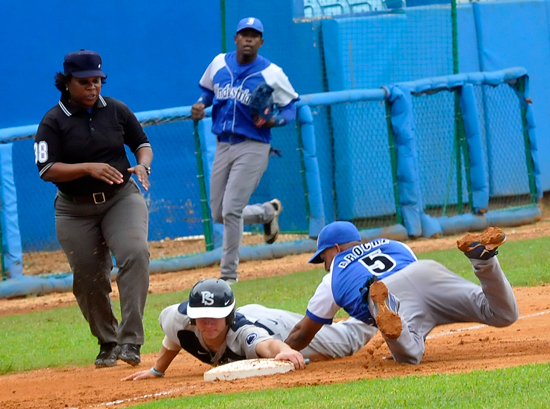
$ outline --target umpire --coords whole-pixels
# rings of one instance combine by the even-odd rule
[[[150,169],[153,153],[148,139],[136,117],[127,106],[118,100],[100,95],[106,76],[102,70],[102,59],[96,51],[81,50],[66,54],[63,65],[64,72],[55,74],[55,85],[61,92],[61,99],[42,119],[35,138],[35,159],[41,178],[56,185],[58,189],[54,204],[57,236],[74,273],[73,292],[93,335],[98,339],[100,350],[95,362],[97,368],[115,366],[119,358],[133,366],[140,364],[140,346],[144,343],[143,314],[149,285],[148,211],[143,195],[130,174],[135,174],[144,190],[148,190]],[[122,320],[119,324],[113,312],[110,296],[112,262],[111,251],[119,268],[116,280],[119,289]],[[134,153],[138,164],[131,167],[125,151],[125,144]]]

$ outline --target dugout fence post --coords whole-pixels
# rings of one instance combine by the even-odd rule
[[[221,34],[221,51],[222,53],[226,53],[227,48],[226,39],[226,9],[225,0],[220,0],[220,12]]]
[[[518,90],[521,95],[520,98],[524,98],[524,101],[520,101],[521,117],[526,159],[526,163],[527,167],[531,202],[535,204],[537,203],[538,199],[534,170],[533,159],[531,153],[531,145],[527,117],[527,108],[526,104],[529,103],[525,97],[527,75],[522,77],[518,78]]]
[[[454,96],[455,102],[455,121],[454,125],[455,129],[454,136],[455,134],[454,140],[456,164],[457,191],[456,193],[457,197],[457,210],[458,214],[463,214],[463,207],[462,192],[463,188],[462,183],[462,164],[461,147],[460,136],[458,127],[459,119],[459,115],[457,107],[457,97],[456,92]]]
[[[311,212],[309,196],[309,190],[307,184],[306,172],[304,160],[304,145],[302,135],[302,127],[299,120],[297,120],[296,131],[297,129],[297,138],[300,161],[300,171],[303,189],[304,189],[304,201],[306,216],[307,219],[311,220]]]
[[[195,143],[195,154],[197,163],[198,171],[197,177],[199,182],[202,219],[206,251],[212,251],[214,247],[212,239],[212,233],[211,222],[205,183],[204,178],[204,168],[202,158],[202,154],[198,126],[198,121],[194,120],[193,123]]]
[[[459,66],[458,43],[458,35],[457,12],[457,0],[451,0],[451,9],[452,31],[452,45],[453,67],[453,74],[459,74]]]
[[[399,224],[403,224],[400,202],[398,183],[397,176],[397,155],[395,142],[395,138],[391,121],[391,105],[390,101],[386,98],[385,105],[386,121],[388,133],[388,143],[390,156],[392,175],[393,189],[396,212],[396,222]]]
[[[327,112],[328,124],[328,133],[329,143],[331,155],[331,165],[332,187],[333,209],[333,216],[332,220],[339,221],[338,205],[338,201],[336,183],[336,164],[335,143],[334,136],[333,117],[332,106],[327,104],[326,108]]]
[[[465,131],[464,120],[460,103],[462,89],[461,87],[454,90],[455,100],[455,124],[457,147],[457,200],[459,204],[460,214],[462,214],[463,207],[462,192],[463,188],[462,181],[462,160],[466,178],[466,184],[468,199],[468,203],[470,207],[470,212],[474,212],[473,194],[472,191],[469,152]]]
[[[468,196],[468,201],[472,212],[473,210],[473,202],[470,179],[467,142],[465,136],[462,112],[460,106],[460,97],[461,87],[451,91],[454,93],[455,133],[455,142],[454,140],[456,163],[457,197],[457,210],[458,214],[464,214],[462,193],[463,189],[462,178],[462,158],[464,158],[464,167],[466,175],[466,179]],[[452,44],[453,74],[459,74],[458,34],[457,13],[457,0],[451,0],[451,12]]]

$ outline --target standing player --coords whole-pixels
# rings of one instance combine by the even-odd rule
[[[213,365],[218,365],[234,361],[261,357],[291,360],[297,369],[305,367],[304,357],[314,360],[323,360],[352,355],[364,346],[376,334],[376,329],[366,324],[352,318],[322,329],[315,337],[309,346],[300,352],[293,350],[283,341],[302,316],[288,311],[267,308],[260,305],[246,305],[235,310],[235,298],[229,285],[224,280],[208,279],[195,284],[190,293],[189,301],[167,307],[160,313],[159,322],[165,335],[159,355],[155,364],[150,370],[140,371],[122,380],[138,380],[163,376],[166,370],[182,348],[203,362]]]
[[[144,196],[130,174],[135,174],[145,191],[149,188],[149,176],[153,153],[149,141],[136,117],[124,103],[113,98],[101,96],[101,92],[106,76],[103,72],[101,56],[95,51],[81,50],[66,54],[63,65],[64,72],[55,74],[55,85],[61,93],[61,99],[42,119],[35,138],[36,161],[41,179],[54,183],[59,188],[54,204],[57,236],[74,273],[73,292],[93,335],[98,339],[100,350],[95,362],[97,368],[115,366],[119,358],[133,366],[140,364],[140,347],[144,343],[143,314],[149,287],[148,211]],[[119,289],[122,320],[119,324],[114,314],[110,297],[112,261],[111,252],[119,269],[116,279]],[[125,149],[125,145],[133,152],[138,165],[131,167]]]
[[[324,324],[330,325],[335,314],[341,308],[361,321],[378,326],[395,360],[401,363],[419,364],[424,353],[425,339],[435,326],[457,322],[478,322],[497,327],[509,326],[518,319],[519,312],[513,292],[495,256],[497,247],[504,243],[506,237],[500,228],[491,227],[480,235],[468,234],[458,241],[458,247],[470,259],[475,273],[481,283],[481,287],[451,272],[444,266],[433,260],[417,260],[410,249],[404,244],[386,239],[379,239],[362,244],[360,234],[354,225],[348,222],[334,222],[324,227],[318,238],[318,249],[309,263],[324,263],[327,274],[309,302],[306,315],[295,327],[286,341],[292,348],[300,350],[307,346]]]
[[[210,198],[213,220],[224,225],[223,245],[221,260],[221,278],[231,284],[238,280],[239,249],[243,232],[243,224],[263,223],[265,243],[274,243],[279,233],[278,217],[283,208],[278,198],[262,204],[248,205],[250,199],[268,165],[272,127],[283,126],[295,118],[296,110],[295,101],[299,98],[282,69],[257,53],[263,44],[263,26],[260,20],[253,18],[245,18],[239,22],[235,36],[236,52],[217,55],[206,70],[200,81],[200,87],[203,92],[197,103],[192,106],[192,119],[199,120],[205,117],[205,107],[212,105],[212,132],[217,135],[217,145],[211,178]],[[252,117],[249,107],[252,91],[264,82],[273,89],[273,101],[279,110],[279,114],[267,120],[259,116]]]

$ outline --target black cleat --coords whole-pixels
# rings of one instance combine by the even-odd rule
[[[117,365],[117,360],[119,355],[120,349],[114,341],[110,343],[104,343],[100,344],[100,351],[95,361],[96,368],[112,367]]]
[[[120,351],[119,358],[123,361],[133,366],[139,365],[141,361],[140,354],[140,345],[133,344],[127,343],[129,344],[123,344]]]

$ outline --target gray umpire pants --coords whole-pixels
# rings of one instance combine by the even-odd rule
[[[143,196],[135,182],[131,178],[117,195],[103,204],[76,204],[57,195],[55,202],[56,230],[58,239],[68,259],[74,274],[73,291],[83,315],[88,322],[92,333],[100,343],[115,342],[122,344],[129,343],[141,345],[144,343],[143,315],[149,284],[149,250],[147,241],[148,231],[148,210]],[[119,291],[122,318],[119,326],[113,311],[110,297],[112,261],[112,252],[119,270],[116,279]]]
[[[432,329],[439,325],[462,322],[476,322],[496,327],[503,327],[513,324],[519,318],[519,311],[513,291],[499,264],[497,257],[493,257],[488,260],[471,260],[475,274],[480,281],[481,287],[455,274],[439,263],[432,260],[420,260],[411,264],[402,270],[382,280],[387,286],[390,292],[398,298],[399,302],[398,312],[402,320],[403,330],[397,340],[385,339],[394,359],[401,363],[419,364],[424,353],[425,340]],[[372,312],[372,299],[369,303]]]
[[[343,357],[353,355],[366,345],[376,334],[377,328],[351,317],[344,321],[340,321],[331,325],[324,325],[316,335],[308,346],[301,351],[304,357],[316,361]],[[251,322],[258,323],[262,326],[267,328],[273,333],[273,337],[284,342],[296,324],[302,319],[303,315],[284,310],[269,308],[256,304],[249,304],[238,308],[237,312],[244,314]]]
[[[222,254],[220,263],[221,277],[234,278],[238,276],[237,269],[239,262],[239,250],[242,239],[244,224],[267,223],[273,219],[274,215],[273,206],[267,202],[262,204],[248,205],[251,195],[257,187],[268,165],[270,148],[270,144],[248,139],[246,141],[231,145],[230,143],[218,142],[214,159],[210,185],[211,209],[213,220],[224,225]]]

